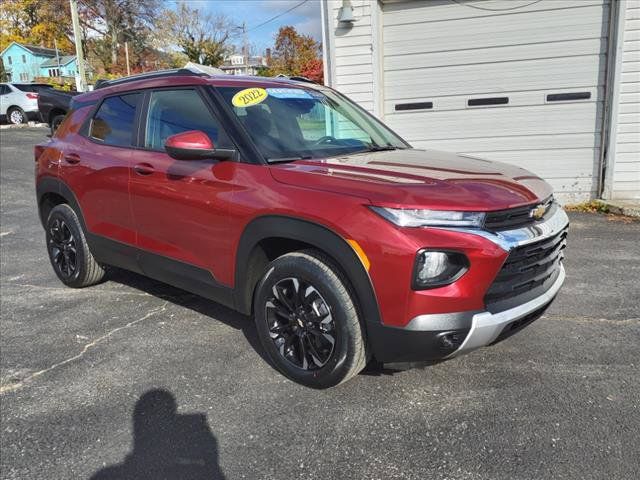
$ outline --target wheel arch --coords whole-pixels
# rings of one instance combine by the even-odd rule
[[[86,232],[86,225],[78,202],[73,192],[64,182],[57,178],[50,177],[46,177],[37,182],[36,191],[38,206],[38,210],[41,223],[44,228],[50,211],[56,206],[60,204],[68,204],[75,212],[83,228]]]
[[[314,248],[329,256],[342,270],[351,284],[357,299],[361,311],[366,322],[381,322],[380,314],[373,286],[369,276],[357,254],[345,239],[326,226],[301,218],[277,215],[269,215],[256,218],[245,227],[240,239],[236,255],[235,284],[235,303],[238,310],[247,315],[251,314],[255,288],[263,273],[266,266],[275,256],[307,248]]]
[[[47,123],[51,126],[52,123],[55,117],[59,115],[66,115],[67,111],[57,107],[53,107],[50,111],[48,115],[48,121]]]

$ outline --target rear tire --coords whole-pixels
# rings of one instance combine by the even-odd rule
[[[350,291],[348,282],[329,258],[313,249],[283,255],[269,264],[263,277],[256,288],[254,299],[255,320],[259,337],[268,357],[283,374],[294,381],[313,388],[328,388],[348,380],[364,368],[368,359],[368,352],[364,330],[358,311],[355,297]]]
[[[21,124],[25,123],[27,119],[26,115],[22,109],[18,107],[11,107],[7,112],[7,119],[9,123],[14,124]]]
[[[79,220],[74,210],[68,204],[61,204],[51,210],[46,223],[46,236],[47,248],[52,266],[57,276],[65,285],[76,288],[85,287],[99,283],[105,277],[105,271],[95,259],[91,253]]]

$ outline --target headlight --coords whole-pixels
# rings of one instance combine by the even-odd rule
[[[467,257],[463,254],[459,252],[447,251],[434,251],[423,249],[418,252],[416,258],[414,267],[412,287],[415,290],[419,290],[447,285],[457,280],[468,270],[469,264]]]
[[[415,209],[399,209],[373,206],[369,208],[396,225],[403,227],[418,227],[427,226],[442,227],[446,226],[463,227],[473,227],[478,228],[482,226],[486,214],[479,212],[450,211]]]

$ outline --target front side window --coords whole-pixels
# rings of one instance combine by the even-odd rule
[[[151,92],[146,125],[145,148],[162,151],[167,138],[173,135],[187,131],[198,130],[208,135],[215,147],[230,148],[230,142],[220,127],[218,122],[196,90],[186,89],[180,90],[164,90]]]
[[[10,93],[11,91],[7,85],[0,85],[0,95],[5,95]]]
[[[393,149],[409,148],[409,145],[385,126],[363,111],[350,101],[328,89],[309,88],[293,85],[291,87],[265,88],[222,87],[218,88],[225,101],[232,109],[257,147],[268,160],[278,161],[302,158],[323,158],[353,153]]]
[[[135,115],[142,96],[139,92],[125,95],[106,98],[94,116],[91,123],[90,136],[95,139],[109,145],[120,146],[132,146],[135,142]]]

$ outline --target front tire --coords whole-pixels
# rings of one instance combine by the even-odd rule
[[[351,292],[347,281],[331,260],[317,251],[307,250],[283,255],[270,263],[264,276],[257,286],[254,301],[255,320],[259,337],[270,360],[284,375],[297,382],[313,388],[328,388],[348,380],[362,370],[366,366],[368,355],[366,341],[355,298]]]
[[[8,121],[12,124],[22,124],[26,122],[26,115],[22,109],[18,107],[11,107],[7,112],[7,117]]]
[[[99,283],[105,277],[105,270],[96,261],[90,251],[81,225],[75,212],[69,205],[61,204],[51,210],[46,223],[46,239],[49,256],[52,266],[57,276],[65,285],[76,288],[85,287]]]

